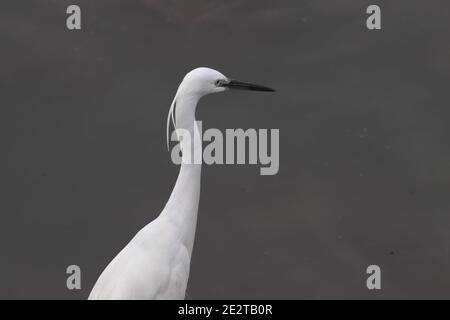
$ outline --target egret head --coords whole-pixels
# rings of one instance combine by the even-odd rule
[[[179,98],[190,98],[191,102],[192,103],[183,105],[184,110],[189,109],[190,111],[195,113],[196,104],[199,99],[206,95],[225,91],[230,89],[272,92],[276,90],[264,86],[243,82],[231,79],[225,76],[221,73],[213,69],[204,67],[199,67],[187,73],[179,87],[174,99],[169,110],[167,121],[167,147],[169,150],[169,136],[170,122],[172,119],[173,126],[176,127],[175,114],[175,109],[178,110],[177,103]]]
[[[248,83],[230,79],[214,69],[204,67],[200,67],[193,70],[186,74],[179,88],[183,93],[194,94],[200,96],[209,95],[207,94],[222,92],[231,89],[274,92],[275,90],[264,86]]]

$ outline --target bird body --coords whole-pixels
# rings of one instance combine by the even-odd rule
[[[188,282],[192,252],[194,243],[200,194],[201,164],[197,164],[183,161],[180,170],[175,186],[166,205],[158,217],[139,231],[135,236],[110,263],[101,274],[90,294],[88,299],[146,299],[184,299]],[[194,140],[199,138],[197,125],[195,119],[195,113],[198,102],[202,97],[210,93],[221,92],[233,86],[238,89],[266,91],[274,91],[269,88],[230,80],[219,72],[208,68],[197,68],[187,74],[180,85],[170,109],[168,119],[168,132],[171,118],[177,129],[183,129],[189,131],[193,139],[180,142],[181,151],[191,148],[191,155],[197,152],[196,148],[201,148],[201,142]]]
[[[169,219],[160,217],[156,219],[139,231],[126,247],[114,258],[101,275],[90,295],[89,299],[125,300],[130,299],[136,300],[141,299],[184,299],[189,274],[190,254],[186,245],[178,236],[178,227]]]

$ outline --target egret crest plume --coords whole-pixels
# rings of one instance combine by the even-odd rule
[[[170,122],[171,120],[175,129],[176,127],[175,117],[174,114],[175,112],[177,95],[176,94],[169,109],[167,120],[166,133],[167,150],[169,151],[170,133]]]

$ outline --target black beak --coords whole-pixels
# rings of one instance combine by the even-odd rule
[[[271,92],[275,92],[275,90],[271,88],[265,86],[254,84],[239,81],[235,80],[229,80],[228,83],[221,84],[223,85],[221,86],[231,89],[243,90],[258,91]]]

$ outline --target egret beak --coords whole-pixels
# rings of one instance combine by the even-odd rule
[[[230,89],[243,90],[258,91],[271,92],[275,92],[275,90],[271,88],[265,86],[254,84],[239,81],[230,79],[227,83],[223,83],[222,86]]]

